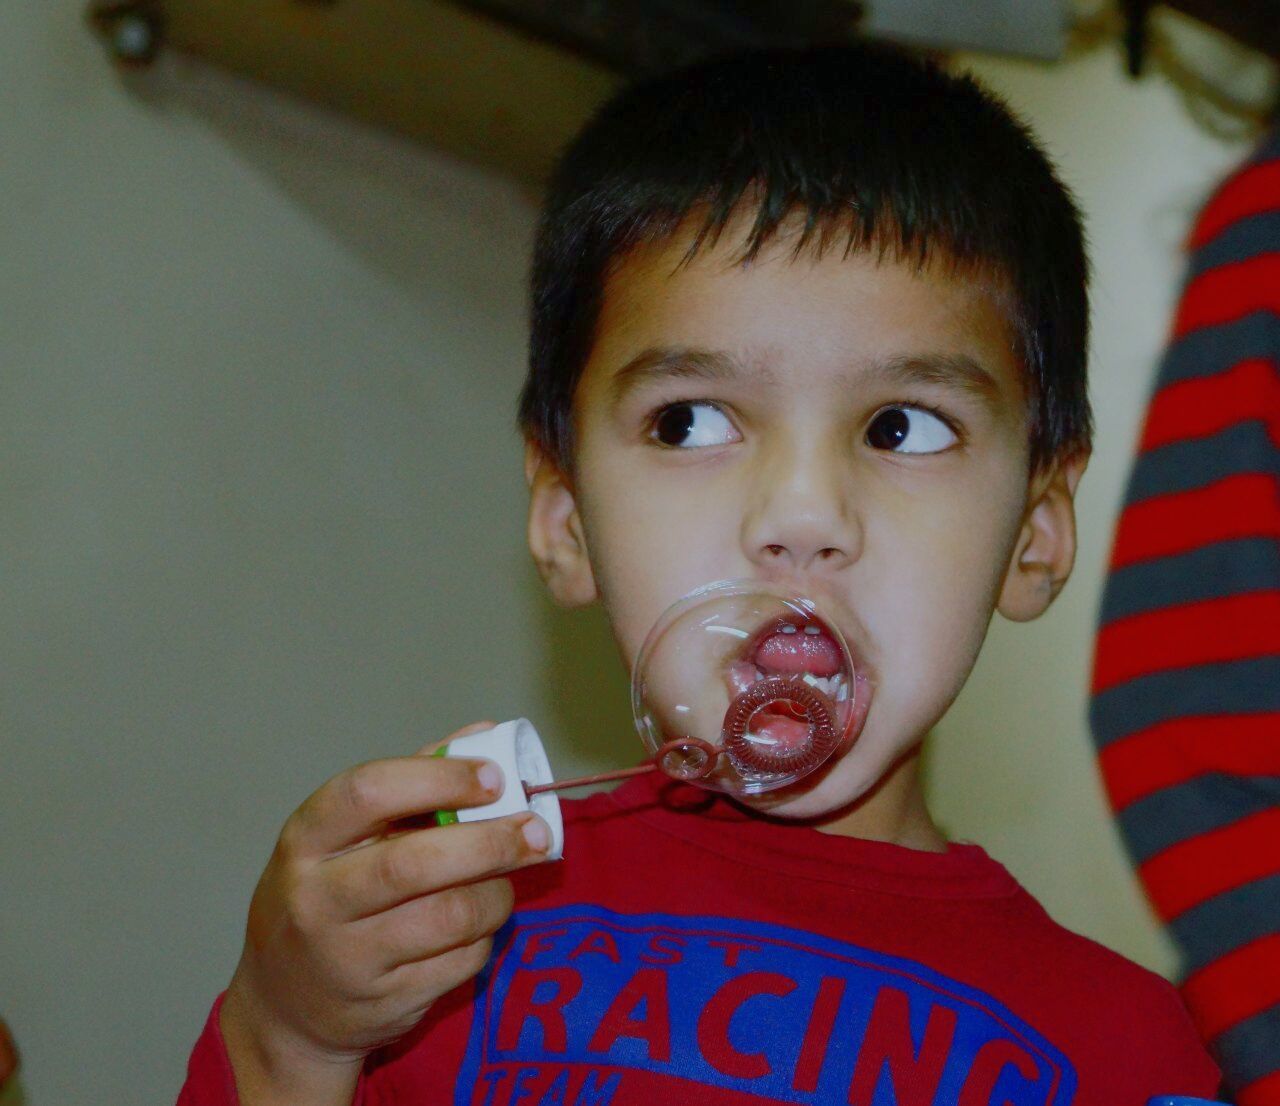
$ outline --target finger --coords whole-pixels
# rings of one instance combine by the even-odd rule
[[[486,937],[472,944],[399,966],[382,978],[383,986],[413,1004],[425,1006],[473,977],[484,968],[492,952],[492,938]]]
[[[357,934],[361,947],[369,951],[380,973],[389,972],[404,964],[437,956],[474,943],[497,932],[510,915],[515,895],[510,880],[499,877],[452,888],[405,902],[392,909],[354,923],[352,932]]]
[[[420,749],[416,755],[423,756],[428,756],[433,754],[439,749],[456,739],[496,727],[497,723],[489,720],[471,723],[462,727],[442,739],[432,742]]]
[[[351,921],[386,911],[417,897],[501,874],[545,859],[550,840],[549,828],[536,814],[524,813],[488,820],[413,831],[331,857],[319,867],[319,876],[325,881],[326,895],[339,921]]]
[[[441,740],[430,743],[418,751],[417,756],[432,756],[456,739],[494,728],[498,724],[490,720],[471,723],[462,727]],[[397,834],[413,830],[433,827],[437,824],[433,812],[395,820],[388,825],[387,833]]]
[[[326,783],[300,806],[284,829],[299,852],[308,855],[327,855],[369,838],[389,822],[415,814],[484,805],[497,799],[503,791],[502,770],[492,761],[468,758],[432,758],[413,756],[366,762],[342,773]]]

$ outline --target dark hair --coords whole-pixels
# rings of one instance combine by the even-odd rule
[[[1032,468],[1089,444],[1092,427],[1087,395],[1088,275],[1080,218],[1072,197],[1031,135],[1003,103],[972,80],[889,46],[865,44],[761,51],[714,59],[630,87],[607,103],[564,152],[551,181],[539,224],[533,261],[530,363],[518,414],[523,431],[572,471],[572,397],[594,340],[605,280],[631,247],[670,235],[687,217],[705,211],[688,256],[721,233],[740,201],[754,204],[755,218],[743,247],[743,258],[754,255],[793,212],[806,218],[797,251],[809,244],[821,251],[839,234],[846,250],[871,249],[922,265],[939,254],[952,265],[992,274],[1008,290],[1030,403]]]

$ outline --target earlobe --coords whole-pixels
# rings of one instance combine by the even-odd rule
[[[596,599],[597,593],[572,482],[542,447],[531,440],[526,442],[524,467],[530,495],[527,537],[530,551],[539,573],[557,603],[573,607],[588,605]]]
[[[1044,613],[1064,586],[1071,573],[1076,553],[1075,493],[1089,458],[1087,451],[1079,451],[1060,460],[1033,477],[1023,521],[1003,583],[997,607],[1001,614],[1013,621],[1030,621]]]

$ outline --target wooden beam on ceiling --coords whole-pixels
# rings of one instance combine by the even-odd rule
[[[1169,6],[1222,31],[1246,46],[1259,51],[1280,61],[1280,0],[1166,0]]]
[[[560,150],[596,108],[618,86],[619,78],[604,68],[529,37],[482,15],[436,0],[140,0],[134,4],[97,0],[89,16],[99,27],[122,12],[144,13],[161,30],[162,44],[439,147],[472,162],[504,172],[535,188],[544,183]]]

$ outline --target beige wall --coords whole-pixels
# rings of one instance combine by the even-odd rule
[[[980,841],[1040,898],[1056,919],[1167,975],[1177,971],[1172,947],[1153,921],[1117,841],[1094,765],[1086,718],[1092,636],[1114,524],[1148,391],[1182,277],[1181,245],[1194,214],[1223,172],[1247,153],[1247,147],[1226,145],[1195,129],[1171,90],[1156,78],[1134,84],[1123,76],[1119,51],[1103,50],[1055,67],[968,58],[972,68],[1039,131],[1083,207],[1094,273],[1091,391],[1096,421],[1095,451],[1076,503],[1080,543],[1075,576],[1052,611],[1038,623],[1017,626],[997,618],[975,673],[938,730],[931,760],[930,793],[935,810],[951,833]]]
[[[234,968],[247,899],[284,815],[323,778],[356,760],[406,751],[473,717],[529,714],[548,735],[561,770],[634,753],[623,692],[599,617],[557,615],[542,601],[522,546],[522,481],[510,414],[523,363],[524,270],[534,210],[509,184],[189,65],[172,65],[139,87],[122,85],[82,28],[79,0],[0,5],[0,343],[0,519],[4,633],[0,640],[0,1005],[26,1054],[29,1100],[42,1106],[171,1100],[209,1002]],[[1082,719],[1089,636],[1111,516],[1176,279],[1176,246],[1188,215],[1217,173],[1237,154],[1196,133],[1164,88],[1123,82],[1116,57],[1092,57],[1057,69],[982,61],[975,66],[1041,128],[1088,210],[1096,260],[1098,457],[1083,489],[1081,574],[1052,616],[1034,627],[999,627],[969,688],[938,736],[931,791],[948,828],[988,844],[1064,921],[1164,971],[1172,964],[1131,885],[1099,798]]]

